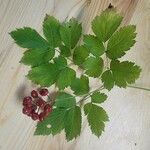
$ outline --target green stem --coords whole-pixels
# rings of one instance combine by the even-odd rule
[[[150,89],[148,88],[135,86],[129,85],[126,87],[135,88],[133,89],[138,89],[148,91],[150,91]]]
[[[103,86],[100,87],[90,92],[86,95],[79,101],[78,100],[77,104],[81,104],[80,107],[82,105],[85,100],[89,98],[92,93],[105,89],[104,88]]]

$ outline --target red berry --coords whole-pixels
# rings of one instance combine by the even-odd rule
[[[32,116],[32,112],[31,112],[28,114],[26,115],[30,117]]]
[[[26,106],[30,107],[32,104],[32,99],[29,95],[27,98],[26,96],[23,100],[23,105]]]
[[[31,113],[32,109],[31,107],[24,107],[22,111],[24,113],[22,114],[29,115]]]
[[[31,110],[29,114],[26,114],[31,117],[34,112],[35,114],[37,107],[37,106],[33,104],[30,108],[31,108]]]
[[[38,96],[37,90],[36,92],[34,89],[31,93],[31,95],[33,98],[37,98]]]
[[[45,112],[45,117],[47,117],[50,113],[51,112]]]
[[[31,107],[34,111],[37,110],[37,107],[34,103]]]
[[[45,112],[41,112],[39,115],[39,121],[43,121],[45,117]]]
[[[32,98],[29,96],[25,97],[24,96],[24,100],[28,101],[32,101]]]
[[[32,110],[28,116],[30,116],[31,117],[33,113],[37,113],[36,112],[33,108]]]
[[[42,96],[44,96],[48,95],[49,91],[48,93],[48,89],[41,89],[39,92],[39,94]]]
[[[36,105],[40,107],[41,108],[43,108],[44,107],[46,103],[42,98],[38,98],[37,102],[36,100]]]
[[[34,120],[38,120],[39,118],[38,113],[34,113],[36,112],[32,113],[31,119],[32,118]]]
[[[50,104],[46,104],[44,108],[44,112],[48,113],[52,112],[52,106]]]

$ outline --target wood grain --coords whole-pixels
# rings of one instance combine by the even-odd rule
[[[1,100],[0,105],[0,150],[80,150],[150,150],[150,93],[129,88],[126,90],[117,88],[113,89],[109,95],[109,99],[103,106],[107,111],[110,117],[110,122],[107,123],[106,129],[102,136],[98,139],[91,134],[87,122],[84,123],[81,136],[75,140],[68,143],[66,142],[64,133],[61,134],[54,137],[50,136],[40,137],[33,136],[35,125],[32,121],[21,114],[21,97],[29,92],[34,86],[24,76],[27,72],[28,68],[18,63],[23,54],[23,50],[14,44],[8,33],[16,28],[26,26],[30,26],[41,32],[41,23],[46,13],[53,15],[60,19],[62,21],[71,18],[72,16],[76,17],[81,21],[83,21],[84,33],[91,33],[90,21],[104,9],[107,8],[110,2],[125,16],[124,25],[129,23],[137,25],[137,43],[127,55],[125,58],[134,61],[142,67],[143,71],[140,78],[136,84],[142,86],[150,87],[150,46],[149,42],[150,38],[150,0],[70,0],[43,0],[39,1],[35,0],[0,0],[0,46],[0,96]],[[96,86],[95,81],[92,85]]]

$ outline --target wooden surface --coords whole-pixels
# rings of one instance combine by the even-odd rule
[[[109,95],[109,99],[103,105],[110,117],[110,122],[107,123],[105,131],[99,139],[92,135],[86,121],[84,121],[81,136],[75,140],[68,143],[66,141],[63,133],[54,137],[50,136],[40,137],[33,136],[34,129],[35,125],[32,120],[29,119],[21,113],[22,106],[21,101],[22,96],[29,92],[33,85],[24,77],[27,72],[26,67],[18,63],[23,54],[23,50],[14,44],[8,33],[18,27],[30,26],[41,32],[41,23],[46,13],[53,15],[60,19],[61,21],[72,17],[72,16],[76,17],[83,22],[84,32],[89,33],[91,32],[90,25],[90,21],[98,14],[109,5],[110,1],[108,0],[0,0],[0,150],[150,150],[150,92],[142,91],[129,88],[126,90],[117,88],[113,89]],[[127,55],[125,58],[134,61],[143,68],[143,71],[140,78],[136,84],[140,86],[150,87],[150,28],[150,0],[111,0],[112,4],[116,6],[121,13],[125,16],[124,24],[132,23],[137,25],[137,43]]]

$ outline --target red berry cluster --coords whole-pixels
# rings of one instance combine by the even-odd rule
[[[22,110],[23,114],[24,114],[30,117],[34,120],[44,121],[43,120],[44,118],[48,116],[48,114],[52,112],[52,106],[41,97],[44,96],[48,96],[48,92],[49,93],[47,89],[41,89],[37,91],[35,90],[31,91],[31,96],[24,97],[23,102],[23,106],[24,106]]]

